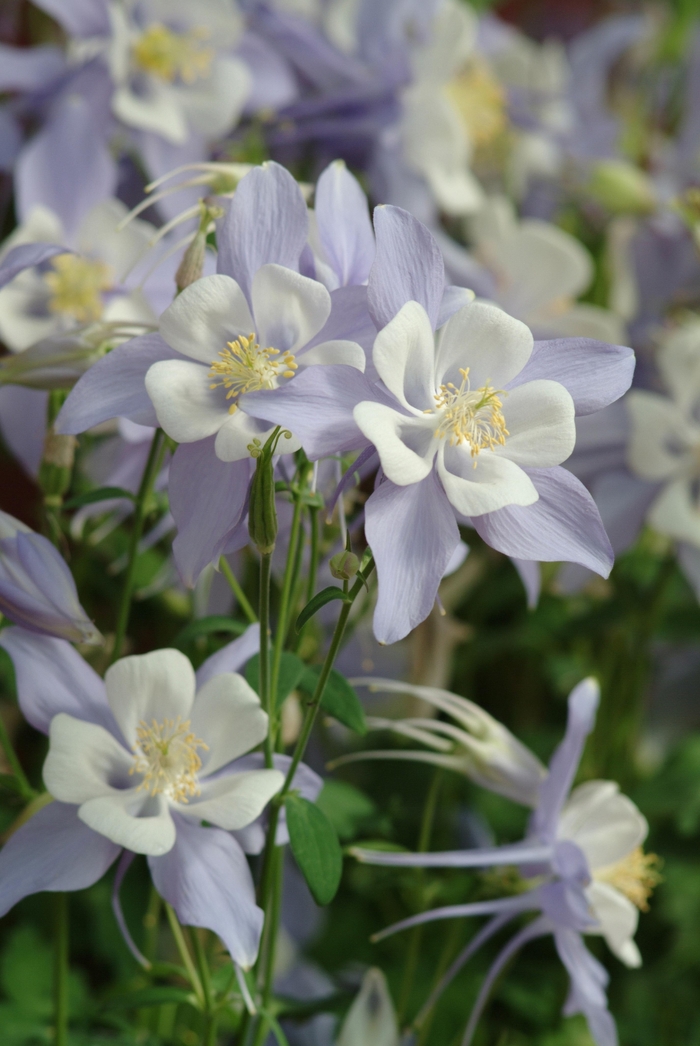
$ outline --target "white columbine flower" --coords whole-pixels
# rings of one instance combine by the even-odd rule
[[[496,285],[494,300],[510,314],[522,320],[542,338],[581,336],[617,344],[624,340],[621,322],[610,310],[575,301],[589,286],[593,277],[593,265],[589,253],[575,238],[551,223],[537,219],[518,220],[512,203],[503,196],[492,196],[469,222],[475,245],[475,254],[494,276]]]
[[[111,107],[117,117],[131,127],[159,135],[176,145],[182,145],[194,134],[213,139],[226,134],[238,120],[250,88],[250,75],[244,64],[230,53],[240,37],[243,23],[234,3],[224,0],[138,0],[123,0],[109,4],[113,36],[105,44],[108,62],[115,86]]]
[[[364,401],[354,408],[354,419],[365,436],[376,446],[386,478],[401,487],[422,481],[435,466],[450,503],[461,516],[470,517],[492,512],[509,505],[530,505],[538,500],[538,492],[524,467],[545,468],[561,464],[571,453],[575,443],[574,406],[570,393],[556,381],[541,378],[518,385],[516,379],[530,358],[534,339],[526,326],[492,305],[477,302],[463,307],[434,335],[426,312],[417,302],[408,302],[376,338],[372,359],[383,382],[398,402],[396,406]]]
[[[634,473],[644,479],[663,484],[647,515],[648,523],[658,531],[676,540],[700,547],[700,503],[697,484],[700,479],[700,422],[698,412],[700,405],[700,320],[693,318],[668,337],[656,360],[670,395],[640,390],[632,390],[625,399],[631,424],[630,437],[627,454],[630,467]]]
[[[180,443],[195,442],[216,434],[215,452],[222,461],[236,461],[248,457],[250,443],[257,438],[263,442],[273,427],[247,416],[239,401],[244,393],[275,388],[293,378],[297,370],[314,364],[345,364],[364,371],[365,355],[359,344],[347,341],[331,341],[306,348],[324,326],[331,312],[331,296],[323,285],[277,264],[265,264],[252,276],[251,309],[241,288],[233,278],[220,274],[203,278],[186,288],[161,317],[160,333],[168,344],[187,359],[164,360],[150,367],[145,382],[162,428]],[[286,440],[284,452],[299,448],[297,441]]]
[[[138,220],[119,232],[118,225],[127,213],[126,207],[117,199],[108,199],[92,208],[84,218],[73,238],[67,236],[57,215],[41,205],[34,208],[26,221],[5,241],[0,259],[12,249],[23,244],[44,242],[64,244],[76,252],[55,255],[43,269],[27,268],[0,291],[0,336],[12,352],[21,352],[38,342],[77,328],[100,322],[115,330],[124,328],[128,336],[156,322],[156,317],[142,292],[134,286],[125,285],[122,281],[148,248],[150,239],[155,230],[149,223]]]
[[[50,721],[50,746],[43,773],[47,789],[59,802],[78,805],[78,817],[90,828],[132,852],[156,856],[168,853],[176,843],[177,830],[176,814],[199,825],[203,821],[233,832],[251,824],[283,783],[283,773],[274,769],[226,773],[225,767],[265,739],[269,722],[256,694],[240,675],[230,673],[214,676],[196,692],[195,673],[187,657],[175,650],[167,649],[119,660],[105,675],[106,698],[115,721],[115,730],[61,712]]]

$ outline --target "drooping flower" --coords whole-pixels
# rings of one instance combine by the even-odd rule
[[[35,533],[27,526],[7,513],[0,512],[0,612],[12,621],[33,633],[57,637],[78,643],[102,643],[102,637],[81,606],[72,574],[57,549],[43,536]]]
[[[646,910],[648,898],[658,879],[655,856],[645,856],[640,848],[649,830],[644,817],[613,781],[591,781],[571,790],[586,738],[594,724],[599,697],[597,684],[588,678],[570,693],[567,732],[552,758],[547,776],[537,782],[537,801],[526,838],[520,843],[483,849],[423,854],[398,854],[355,848],[353,854],[366,863],[396,867],[437,867],[476,868],[516,864],[531,882],[526,890],[512,897],[435,909],[399,922],[378,936],[435,920],[473,915],[491,915],[491,919],[460,954],[439,987],[440,991],[477,949],[517,915],[532,911],[538,913],[502,950],[486,976],[462,1041],[468,1046],[493,983],[507,961],[529,940],[551,934],[559,955],[570,977],[571,987],[564,1013],[584,1013],[597,1046],[615,1046],[617,1039],[614,1022],[607,1008],[605,989],[609,975],[585,948],[581,934],[602,934],[614,954],[630,967],[642,962],[634,938],[640,910]],[[513,784],[521,770],[516,766]]]
[[[96,882],[122,851],[146,854],[156,888],[175,909],[182,922],[210,928],[224,940],[234,960],[246,968],[255,960],[264,915],[255,903],[253,881],[241,845],[232,833],[244,832],[254,824],[285,778],[280,770],[243,767],[236,761],[265,737],[268,721],[252,688],[236,673],[213,674],[197,689],[191,663],[178,651],[164,650],[123,659],[109,669],[104,681],[63,641],[33,636],[19,628],[3,631],[0,641],[14,661],[21,709],[32,725],[50,735],[49,751],[44,768],[44,780],[53,799],[16,832],[0,853],[0,910],[5,912],[24,896],[40,890],[79,889]]]
[[[443,258],[430,232],[403,210],[383,206],[375,210],[377,253],[368,284],[368,304],[378,333],[373,350],[374,383],[348,368],[330,367],[307,372],[285,389],[244,396],[245,410],[293,429],[311,458],[374,447],[382,467],[379,484],[366,505],[366,534],[377,563],[379,588],[374,632],[383,643],[399,640],[430,613],[440,580],[460,537],[456,520],[473,526],[490,545],[518,560],[574,560],[607,575],[612,564],[611,550],[593,500],[583,486],[558,465],[574,450],[574,414],[592,414],[627,390],[635,361],[631,350],[584,339],[534,342],[528,327],[485,302],[467,305],[451,287],[446,294]]]

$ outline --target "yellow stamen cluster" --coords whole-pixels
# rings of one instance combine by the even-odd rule
[[[489,145],[507,128],[506,100],[503,90],[487,66],[482,62],[474,61],[445,85],[445,92],[457,110],[464,124],[470,140],[477,147]]]
[[[641,911],[648,911],[648,900],[652,892],[662,879],[659,870],[660,858],[654,853],[645,854],[641,847],[637,847],[621,860],[612,865],[602,869],[596,869],[594,876],[596,880],[608,883],[624,895]]]
[[[261,348],[255,340],[255,336],[252,332],[248,337],[242,336],[234,341],[227,343],[227,347],[219,354],[221,360],[212,362],[209,377],[215,379],[210,388],[224,387],[227,391],[226,398],[235,400],[241,395],[248,392],[274,388],[276,380],[280,377],[291,378],[298,367],[293,354],[289,352],[282,354],[275,348]],[[238,407],[234,401],[229,408],[229,413],[234,413]],[[280,359],[273,358],[280,355]]]
[[[100,319],[103,309],[102,292],[107,290],[112,286],[113,280],[109,267],[101,262],[69,254],[55,256],[51,262],[53,271],[46,273],[44,279],[51,293],[48,305],[51,312],[67,315],[81,323],[87,323]]]
[[[167,719],[160,723],[153,719],[150,726],[142,720],[137,729],[137,742],[134,748],[134,764],[130,770],[131,774],[138,773],[144,775],[139,789],[149,790],[152,797],[163,792],[175,802],[187,803],[189,796],[201,793],[196,775],[203,765],[197,749],[208,750],[208,746],[191,732],[190,720],[182,721],[179,716],[176,720]]]
[[[505,444],[505,438],[509,435],[502,410],[502,400],[503,392],[495,389],[488,382],[477,390],[471,391],[469,379],[469,368],[459,369],[463,379],[459,389],[451,382],[441,385],[435,397],[437,410],[441,412],[440,422],[435,434],[439,438],[448,438],[452,446],[468,441],[475,468],[477,455],[484,449],[493,449],[497,446]]]
[[[178,79],[188,85],[208,76],[215,53],[212,48],[204,46],[203,42],[210,36],[209,31],[203,27],[196,27],[185,33],[176,33],[160,23],[153,23],[148,28],[133,45],[133,56],[135,64],[141,69],[167,82],[171,83]]]

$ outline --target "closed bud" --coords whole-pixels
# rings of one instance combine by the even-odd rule
[[[262,555],[268,555],[274,550],[278,527],[275,500],[274,468],[272,458],[272,453],[268,451],[270,440],[263,449],[256,448],[256,468],[251,484],[249,504],[249,532],[251,540]]]
[[[587,188],[590,195],[613,213],[640,214],[648,214],[656,208],[656,197],[653,184],[647,175],[636,166],[621,160],[604,160],[595,165]]]
[[[182,292],[187,287],[201,278],[203,272],[206,248],[206,233],[199,230],[185,252],[175,275],[175,281],[178,292]]]
[[[357,556],[349,551],[345,550],[333,556],[330,560],[330,571],[333,577],[339,580],[349,580],[357,574],[360,566],[360,562]]]
[[[45,496],[45,504],[50,505],[60,505],[64,494],[69,490],[73,469],[75,448],[77,444],[75,436],[56,434],[52,426],[47,433],[44,444],[44,450],[38,478],[40,486]]]

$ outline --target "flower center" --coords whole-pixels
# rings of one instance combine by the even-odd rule
[[[138,773],[144,776],[138,790],[147,789],[152,796],[163,793],[176,802],[188,803],[188,796],[200,794],[197,774],[202,764],[197,748],[208,750],[208,746],[191,732],[189,719],[183,722],[179,717],[175,720],[167,719],[160,723],[153,720],[150,726],[142,719],[137,729],[137,742],[134,748],[134,764],[130,770],[131,774]]]
[[[226,399],[236,399],[241,395],[248,392],[275,388],[278,377],[292,378],[298,366],[293,355],[289,352],[280,355],[280,350],[270,347],[262,349],[255,340],[255,336],[252,332],[248,337],[242,336],[231,342],[227,343],[227,347],[219,353],[221,360],[212,362],[209,377],[215,379],[209,388],[223,387],[227,390]],[[229,408],[229,412],[234,414],[238,405],[234,401]]]
[[[484,63],[475,61],[449,81],[445,86],[447,96],[456,108],[462,120],[471,141],[476,147],[488,145],[496,139],[507,127],[507,119],[504,92],[496,79]]]
[[[435,397],[437,409],[441,414],[438,427],[435,432],[436,437],[449,439],[450,445],[459,445],[466,441],[470,446],[470,451],[476,468],[476,458],[482,449],[494,449],[497,445],[505,445],[505,438],[509,435],[502,410],[502,401],[500,397],[506,395],[503,391],[494,389],[489,382],[477,390],[470,390],[469,368],[459,369],[463,379],[459,389],[451,382],[441,385]]]
[[[206,27],[195,27],[184,33],[176,33],[160,23],[154,23],[142,34],[133,46],[133,58],[139,68],[167,82],[173,83],[177,78],[189,85],[208,76],[214,56],[214,50],[203,45],[210,35]]]
[[[51,312],[67,315],[82,323],[98,320],[102,316],[103,306],[101,293],[112,286],[112,279],[109,267],[101,262],[84,258],[71,254],[63,254],[55,257],[52,261],[53,271],[45,274],[44,279],[51,292],[48,306]]]
[[[648,899],[653,891],[662,879],[659,870],[660,859],[655,853],[645,854],[641,847],[637,847],[618,862],[603,869],[598,869],[593,873],[596,880],[608,883],[629,899],[632,903],[642,911],[648,911]]]

